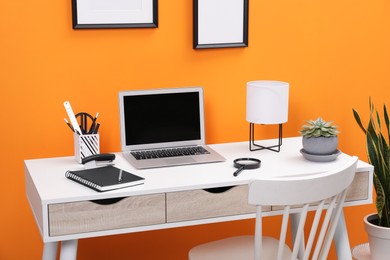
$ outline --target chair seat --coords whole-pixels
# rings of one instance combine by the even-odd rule
[[[254,260],[254,236],[235,236],[199,245],[191,249],[189,253],[189,260],[250,260]],[[262,243],[262,259],[267,260],[272,260],[277,259],[277,253],[279,242],[276,238],[268,237],[264,236]],[[286,244],[284,247],[283,259],[291,259],[291,250]]]

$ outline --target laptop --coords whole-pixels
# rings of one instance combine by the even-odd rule
[[[216,162],[225,161],[225,158],[209,147],[205,143],[204,105],[203,92],[203,87],[188,87],[186,88],[160,89],[146,90],[124,91],[119,92],[120,129],[121,135],[121,148],[124,156],[135,168],[139,169]]]

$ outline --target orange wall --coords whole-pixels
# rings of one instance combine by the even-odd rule
[[[389,91],[390,45],[390,4],[388,0],[366,1],[361,0],[327,1],[288,1],[272,0],[250,1],[249,48],[192,50],[192,0],[159,0],[159,29],[73,30],[71,24],[71,0],[47,1],[1,1],[0,8],[0,95],[1,176],[0,202],[2,207],[0,219],[1,229],[0,259],[40,259],[42,251],[42,242],[25,195],[23,159],[73,155],[72,134],[62,120],[66,115],[62,102],[70,100],[75,111],[100,112],[102,152],[120,151],[117,92],[123,90],[201,85],[205,90],[208,143],[247,140],[248,126],[245,120],[245,90],[247,81],[263,79],[283,80],[290,83],[289,121],[284,126],[285,136],[295,136],[304,120],[321,116],[327,120],[334,120],[340,127],[340,149],[345,152],[358,155],[361,159],[366,160],[364,139],[352,116],[352,107],[357,108],[366,119],[368,112],[368,96],[372,96],[376,104],[390,103]],[[234,222],[83,240],[79,244],[79,259],[105,259],[108,251],[111,255],[110,259],[125,259],[130,253],[135,255],[132,259],[172,259],[186,259],[187,250],[201,241],[251,231],[253,222],[248,220]],[[374,210],[373,205],[345,209],[351,245],[367,241],[362,222],[363,216]],[[259,139],[268,136],[265,130],[259,130]]]

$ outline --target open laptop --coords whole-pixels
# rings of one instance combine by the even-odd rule
[[[187,88],[161,89],[147,90],[123,91],[119,93],[120,126],[121,136],[121,146],[124,156],[135,168],[140,169],[181,165],[224,161],[226,159],[205,144],[204,104],[203,95],[203,88],[199,87],[189,87]]]

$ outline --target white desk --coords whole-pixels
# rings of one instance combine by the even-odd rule
[[[71,169],[75,170],[84,167],[75,162],[74,157],[67,157],[29,160],[25,161],[26,194],[44,243],[43,259],[55,259],[58,242],[62,242],[61,251],[61,259],[75,259],[78,239],[135,232],[243,219],[255,217],[253,206],[247,204],[247,185],[252,178],[287,176],[310,174],[328,170],[341,164],[350,155],[342,154],[334,162],[318,163],[305,160],[300,153],[301,145],[301,137],[283,139],[283,144],[280,153],[265,150],[253,152],[249,151],[247,142],[210,145],[226,158],[226,162],[144,170],[136,170],[118,153],[115,161],[116,166],[144,177],[146,181],[144,185],[100,193],[65,178],[65,172]],[[346,206],[352,206],[372,203],[372,187],[373,167],[359,160],[356,177],[348,192]],[[342,217],[335,237],[337,253],[340,259],[352,259],[344,219]],[[262,160],[261,168],[253,170],[245,170],[237,177],[233,177],[233,160],[240,157],[255,157]],[[225,192],[215,193],[203,189],[234,186]],[[110,202],[116,198],[125,198],[112,204],[102,205],[90,201]],[[266,215],[274,215],[282,213],[275,209],[270,208]],[[273,144],[275,140],[259,141],[263,145]]]

